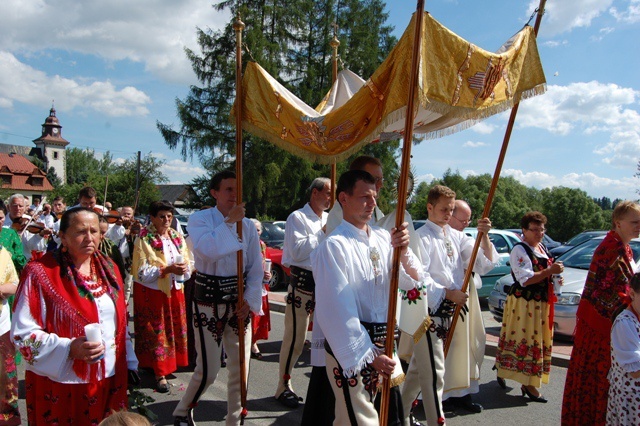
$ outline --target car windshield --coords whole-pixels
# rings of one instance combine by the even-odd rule
[[[565,267],[569,267],[588,270],[595,250],[602,241],[602,239],[598,238],[596,239],[592,239],[578,246],[559,257],[557,260],[563,262]],[[640,260],[640,241],[634,241],[629,242],[633,252],[635,261]]]
[[[282,228],[270,222],[262,222],[263,231],[262,235],[263,239],[276,240],[284,240],[285,232]]]
[[[594,238],[598,234],[590,233],[584,233],[584,232],[575,236],[566,243],[566,245],[573,246],[579,245],[580,244],[590,239]]]

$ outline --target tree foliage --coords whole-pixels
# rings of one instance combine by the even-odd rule
[[[67,184],[55,187],[51,197],[63,196],[68,206],[76,204],[79,191],[85,186],[91,186],[98,192],[97,203],[103,205],[104,201],[105,186],[107,189],[107,201],[111,202],[113,206],[134,205],[136,198],[136,182],[137,156],[134,156],[120,163],[114,162],[110,153],[105,153],[101,158],[97,158],[93,150],[84,150],[77,148],[72,148],[67,151],[66,157],[67,163]],[[140,176],[140,193],[138,203],[138,211],[146,212],[149,204],[160,199],[160,194],[156,186],[167,181],[166,177],[160,169],[165,162],[154,157],[149,153],[141,159]]]
[[[337,22],[341,57],[346,66],[364,78],[369,77],[396,43],[386,22],[385,3],[378,0],[246,0],[219,2],[213,7],[240,15],[246,26],[243,35],[245,60],[255,60],[281,83],[309,105],[317,105],[332,84],[331,51],[330,43],[334,29],[333,23]],[[214,205],[208,193],[208,182],[212,173],[235,167],[235,129],[229,118],[235,95],[235,35],[231,22],[221,31],[197,28],[198,50],[187,49],[186,53],[201,84],[193,86],[186,98],[175,101],[180,127],[158,122],[157,127],[170,149],[179,149],[183,158],[196,156],[210,174],[196,178],[192,183],[203,204]],[[245,132],[243,139],[244,154],[243,169],[243,198],[247,203],[247,215],[284,219],[293,210],[306,202],[306,190],[313,179],[319,176],[329,176],[330,168],[303,160]],[[398,144],[389,143],[366,147],[363,151],[374,155],[383,161],[386,173],[391,173],[398,168],[395,160]],[[391,184],[386,184],[379,201],[383,208],[391,205]],[[345,170],[351,158],[338,166],[338,175]]]
[[[523,185],[512,177],[503,177],[499,180],[489,216],[495,228],[518,228],[521,217],[528,211],[537,210],[545,214],[548,219],[547,227],[550,235],[556,240],[565,241],[574,235],[588,229],[608,229],[612,211],[604,210],[582,190],[563,187],[539,190]],[[442,178],[420,184],[413,199],[408,205],[408,209],[414,219],[427,219],[426,203],[428,192],[436,184],[446,185],[456,192],[456,198],[466,200],[472,209],[474,224],[483,212],[491,183],[491,176],[487,174],[463,177],[457,172],[447,170]]]

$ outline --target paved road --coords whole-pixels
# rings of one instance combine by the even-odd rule
[[[472,424],[515,425],[523,426],[544,424],[549,425],[559,424],[562,391],[566,375],[566,369],[561,367],[552,367],[551,385],[543,386],[543,392],[551,402],[547,404],[532,403],[520,396],[519,387],[513,382],[508,382],[508,388],[506,392],[499,388],[495,381],[495,374],[491,370],[494,359],[486,356],[483,366],[480,394],[476,398],[485,408],[484,413],[471,415],[463,412],[447,414],[447,424],[451,426]],[[248,398],[249,415],[245,422],[246,425],[299,425],[303,407],[288,412],[273,398],[278,370],[278,353],[283,330],[282,323],[284,315],[273,311],[271,339],[260,344],[264,357],[261,361],[252,360],[251,365]],[[153,373],[143,373],[143,391],[156,399],[149,407],[160,416],[158,424],[165,425],[172,424],[173,419],[171,413],[183,393],[190,376],[190,371],[176,372],[175,377],[170,379],[172,386],[169,394],[159,394],[153,391]],[[226,410],[226,369],[222,369],[217,381],[206,393],[195,413],[196,422],[201,425],[214,425],[223,424]],[[305,398],[310,371],[308,350],[306,350],[294,371],[293,380],[295,390]],[[20,401],[22,415],[26,418],[23,392]],[[417,418],[425,419],[420,412]],[[22,371],[19,377],[24,377]]]

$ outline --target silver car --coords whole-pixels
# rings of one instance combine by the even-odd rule
[[[563,337],[571,338],[575,329],[577,308],[579,304],[594,251],[605,237],[601,236],[587,241],[575,247],[557,258],[557,261],[562,261],[564,265],[562,294],[558,295],[558,300],[555,305],[555,313],[554,317],[555,333]],[[502,322],[504,306],[509,288],[514,282],[512,275],[508,274],[500,278],[496,283],[488,298],[489,309],[498,322]],[[637,263],[640,259],[640,238],[631,241],[630,245]]]

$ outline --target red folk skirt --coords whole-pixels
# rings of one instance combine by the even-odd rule
[[[18,405],[18,382],[17,371],[15,361],[16,348],[11,341],[9,330],[0,337],[0,359],[4,364],[1,370],[6,375],[0,381],[5,384],[5,389],[0,389],[0,425],[5,426],[21,425],[21,420]],[[5,306],[4,309],[9,309],[9,306]]]
[[[134,311],[135,351],[141,368],[152,368],[156,376],[163,376],[173,373],[177,368],[188,365],[187,330],[187,324],[184,293],[172,287],[170,299],[161,291],[148,288],[135,281],[133,295]]]
[[[121,411],[127,409],[127,393],[126,380],[117,387],[116,375],[96,383],[70,384],[59,383],[27,370],[25,375],[27,415],[29,425],[56,424],[76,424],[80,422],[89,425],[97,425],[113,411]]]
[[[269,331],[271,330],[270,321],[270,316],[268,294],[262,297],[262,310],[264,314],[260,316],[252,313],[251,319],[252,327],[252,343],[254,343],[258,340],[268,340]]]

